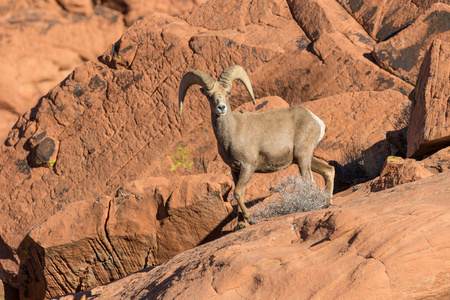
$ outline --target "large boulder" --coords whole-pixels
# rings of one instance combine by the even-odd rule
[[[439,40],[434,40],[422,63],[418,83],[413,93],[414,103],[411,115],[407,139],[407,157],[422,157],[427,154],[435,152],[450,145],[450,84],[449,80],[450,66],[450,43]]]
[[[314,0],[302,1],[287,1],[294,18],[304,33],[296,38],[295,43],[299,49],[288,55],[289,59],[279,59],[278,65],[270,64],[265,65],[258,74],[272,74],[271,78],[264,78],[264,83],[259,86],[267,94],[278,95],[290,103],[309,101],[347,92],[370,91],[382,91],[388,89],[392,89],[407,95],[411,89],[410,85],[381,69],[371,61],[370,53],[375,45],[375,41],[368,36],[360,25],[353,21],[352,17],[337,4]],[[256,82],[260,82],[259,78],[255,78]]]
[[[423,160],[422,161],[425,167],[433,173],[435,174],[450,170],[450,147],[449,147],[442,149],[435,153],[429,156]]]
[[[419,0],[403,0],[395,1],[373,0],[337,0],[363,27],[372,37],[378,41],[382,41],[386,40],[400,32],[414,22],[415,19],[426,10],[430,8],[433,3],[442,2],[449,4],[449,0],[429,0],[425,1]]]
[[[0,62],[2,66],[2,71],[0,75],[0,144],[4,141],[9,131],[16,121],[18,117],[36,105],[40,97],[46,94],[49,89],[56,85],[62,80],[77,66],[102,54],[107,47],[118,39],[130,24],[152,12],[164,12],[170,14],[181,14],[206,0],[193,0],[113,1],[70,0],[38,0],[34,1],[18,0],[2,1],[0,8]]]
[[[380,176],[371,181],[362,184],[353,189],[354,191],[363,192],[377,192],[410,182],[412,182],[432,176],[434,174],[426,168],[423,163],[410,159],[405,159],[398,157],[391,156],[387,158]]]
[[[226,200],[232,184],[231,179],[224,175],[219,176],[203,175],[181,177],[177,180],[170,180],[166,178],[147,178],[132,182],[119,189],[114,197],[102,197],[95,199],[74,202],[30,231],[18,249],[21,262],[19,277],[20,281],[19,290],[21,299],[41,299],[88,289],[104,284],[150,266],[160,264],[177,254],[220,236],[222,227],[230,220],[231,206]]]
[[[0,75],[0,121],[7,129],[0,131],[0,143],[4,142],[7,134],[19,117],[36,104],[39,98],[46,94],[48,90],[56,85],[68,75],[77,66],[100,55],[108,45],[117,40],[121,35],[125,28],[121,14],[113,10],[100,6],[93,8],[91,3],[91,11],[90,15],[69,14],[61,9],[55,2],[47,3],[39,1],[27,7],[23,1],[19,2],[3,8],[9,12],[0,17],[0,36],[0,62],[3,70]],[[5,114],[4,110],[14,113],[15,117],[11,120],[1,117]]]
[[[450,41],[450,5],[441,3],[436,3],[428,10],[417,18],[411,25],[386,41],[377,44],[374,51],[374,56],[379,64],[389,71],[408,82],[415,85],[418,79],[420,66],[431,43],[436,39],[440,39],[444,41]]]
[[[288,2],[292,10],[294,17],[300,26],[305,32],[311,41],[315,41],[321,36],[328,33],[338,32],[342,33],[345,37],[357,46],[367,49],[369,52],[372,51],[376,43],[367,33],[364,29],[339,3],[334,1],[314,0],[299,1],[289,0]]]
[[[450,266],[450,231],[448,197],[450,182],[450,174],[447,172],[391,189],[352,199],[341,198],[338,206],[325,210],[295,214],[261,222],[246,229],[180,254],[162,265],[144,270],[104,286],[86,292],[59,298],[63,300],[108,298],[112,299],[135,298],[176,299],[232,299],[236,298],[287,299],[335,298],[350,299],[448,299],[450,286],[449,270]]]
[[[226,66],[241,64],[248,72],[258,99],[268,95],[281,96],[289,105],[325,97],[334,97],[336,106],[342,96],[350,105],[346,112],[354,115],[358,122],[352,122],[352,128],[361,128],[361,124],[380,125],[380,118],[373,122],[356,114],[368,108],[381,111],[384,117],[387,109],[399,111],[411,89],[411,85],[381,69],[367,55],[374,41],[359,40],[358,34],[361,30],[355,22],[350,30],[340,26],[329,26],[311,41],[299,25],[301,19],[292,16],[291,11],[298,4],[294,1],[271,0],[267,1],[235,0],[209,2],[179,17],[156,13],[134,23],[116,43],[111,45],[99,58],[80,65],[59,84],[42,97],[36,107],[24,114],[17,122],[0,151],[0,193],[2,217],[0,221],[0,270],[3,280],[12,287],[18,287],[27,278],[19,275],[19,264],[28,257],[23,252],[18,256],[17,249],[29,232],[66,209],[84,201],[114,197],[121,186],[133,181],[150,177],[164,177],[174,181],[179,177],[204,173],[224,173],[230,177],[229,170],[218,157],[214,135],[211,128],[208,103],[197,88],[189,89],[183,116],[179,116],[177,98],[179,81],[186,72],[193,69],[200,69],[217,77]],[[335,114],[328,113],[326,105],[317,101],[323,107],[314,113],[325,119],[329,128],[338,128],[344,118],[334,118]],[[255,193],[250,192],[247,200],[253,200],[270,193],[265,177],[252,183]],[[234,108],[250,99],[241,84],[237,83],[231,94],[231,103]],[[329,8],[317,1],[325,11],[322,15],[330,24],[333,17],[348,19],[344,11],[334,6]],[[385,121],[381,128],[367,133],[369,146],[377,140],[382,140],[384,132],[391,129]],[[322,153],[334,153],[325,149],[325,145],[346,149],[330,139],[323,141]],[[388,101],[387,96],[397,100],[395,104]],[[266,106],[262,100],[255,109]],[[388,107],[374,106],[377,101]],[[333,159],[333,154],[327,154],[327,159]]]

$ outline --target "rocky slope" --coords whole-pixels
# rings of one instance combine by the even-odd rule
[[[147,269],[106,285],[83,293],[57,298],[61,300],[106,298],[111,299],[318,299],[447,299],[450,295],[450,235],[449,210],[450,176],[448,172],[373,194],[354,197],[336,197],[337,206],[326,210],[291,215],[261,222],[243,230],[178,255],[164,264]]]
[[[380,178],[358,191],[366,193],[426,177],[418,197],[429,197],[431,189],[439,187],[436,198],[428,199],[430,214],[418,213],[417,224],[428,224],[435,207],[445,215],[445,186],[449,173],[428,177],[448,169],[448,133],[438,124],[448,124],[448,91],[448,21],[440,16],[450,13],[450,5],[441,3],[422,5],[407,0],[401,7],[385,5],[383,1],[265,1],[235,0],[207,2],[178,17],[157,13],[135,22],[115,44],[110,45],[100,57],[80,65],[17,121],[1,148],[0,159],[0,274],[10,299],[40,299],[86,290],[163,262],[181,252],[218,237],[233,226],[230,172],[218,156],[209,117],[209,106],[197,89],[189,89],[182,118],[178,114],[177,91],[180,79],[188,70],[201,69],[216,77],[228,65],[241,64],[248,72],[258,99],[257,106],[243,104],[249,100],[241,85],[237,83],[231,95],[233,107],[256,111],[288,105],[304,105],[325,121],[329,129],[314,153],[335,165],[340,188],[378,176],[386,157],[396,150],[418,159],[442,148],[419,167],[431,169],[428,173],[416,166],[386,166]],[[336,243],[330,237],[323,252],[312,252],[307,248],[330,235],[329,215],[370,213],[364,226],[367,237],[387,226],[397,215],[382,214],[397,209],[388,203],[389,191],[371,195],[377,215],[358,192],[346,196],[345,203],[327,210],[283,219],[287,227],[292,226],[292,218],[307,218],[318,233],[296,238],[303,250],[336,260],[333,254],[352,247],[354,238],[364,253],[356,256],[366,261],[370,256],[355,232]],[[378,48],[396,58],[398,47],[391,41],[419,22],[421,30],[412,42],[417,51],[410,58],[409,79],[397,72],[396,60],[380,60]],[[277,179],[297,170],[293,167],[274,175],[255,175],[246,190],[247,202],[268,196]],[[358,273],[358,265],[347,265],[360,287],[367,287],[370,271]],[[402,216],[414,212],[403,187],[398,194]],[[374,249],[391,249],[392,240],[376,235],[373,240]],[[326,287],[317,280],[312,282],[310,293],[323,293],[339,284]],[[410,134],[418,133],[411,138],[404,135],[411,104],[408,96],[414,100]],[[441,296],[446,294],[433,284],[415,292]],[[312,256],[298,264],[310,269],[319,258]],[[166,289],[170,281],[162,272],[157,289]],[[438,255],[446,256],[445,245],[433,240]],[[263,225],[249,228],[256,242]],[[403,170],[417,170],[420,175],[403,178]],[[390,294],[394,298],[409,287],[406,283]],[[393,15],[402,17],[398,28],[391,24]],[[379,260],[370,260],[370,268],[382,269]],[[239,233],[223,240],[238,241],[244,234]],[[395,137],[397,149],[386,141],[386,136]],[[386,277],[374,285],[387,287]],[[429,223],[431,230],[438,232],[439,225]],[[219,294],[235,290],[223,287]],[[419,247],[411,250],[415,254],[424,250]],[[405,268],[412,263],[405,258]],[[263,262],[273,261],[262,257]]]
[[[7,0],[0,3],[0,61],[3,71],[0,75],[0,142],[3,143],[10,129],[16,122],[17,118],[36,105],[39,99],[68,75],[77,66],[102,54],[107,47],[115,42],[130,25],[150,12],[163,12],[175,15],[180,14],[205,0],[184,1],[180,0],[167,1],[102,1],[80,0],[39,0],[35,1],[17,0]]]

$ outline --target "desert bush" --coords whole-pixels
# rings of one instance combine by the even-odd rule
[[[364,171],[366,176],[366,178],[371,179],[378,177],[381,173],[387,157],[388,157],[390,153],[376,152],[375,151],[369,152],[364,152],[363,150],[362,155],[362,159],[359,163]]]
[[[315,184],[315,182],[303,179],[299,176],[292,175],[283,181],[274,189],[277,193],[273,200],[269,200],[256,206],[252,210],[252,221],[256,223],[261,220],[270,218],[299,212],[303,212],[322,209],[326,202],[326,193]]]
[[[393,149],[392,145],[388,144],[388,149],[380,149],[379,144],[377,149],[375,145],[368,149],[365,144],[352,139],[347,148],[343,158],[344,166],[341,171],[341,172],[347,181],[351,181],[355,179],[361,179],[370,180],[380,175],[387,157],[393,154]]]

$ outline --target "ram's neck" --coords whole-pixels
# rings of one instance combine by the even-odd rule
[[[218,116],[214,111],[211,115],[213,128],[218,144],[219,148],[221,147],[225,150],[227,150],[231,144],[234,133],[236,129],[236,123],[230,108],[229,107],[228,113],[222,116]]]

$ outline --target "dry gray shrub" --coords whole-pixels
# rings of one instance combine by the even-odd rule
[[[272,201],[267,201],[256,206],[252,210],[252,217],[251,222],[255,223],[262,220],[283,215],[301,212],[316,210],[323,208],[326,202],[326,193],[316,185],[314,181],[304,180],[299,176],[291,175],[285,180],[281,182],[275,190],[277,193]]]

